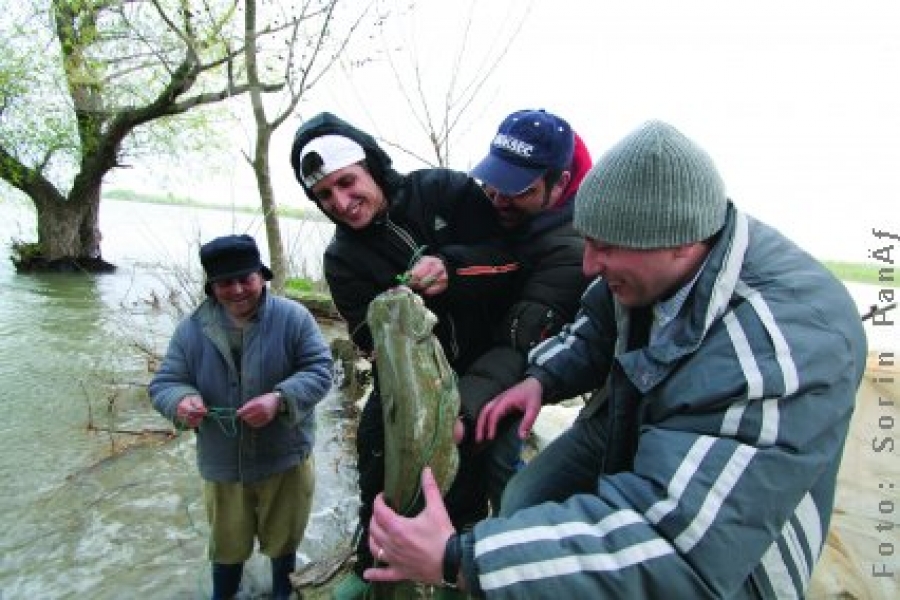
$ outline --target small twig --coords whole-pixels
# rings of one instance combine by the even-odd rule
[[[167,428],[153,428],[131,429],[124,429],[109,427],[98,427],[90,426],[87,428],[91,431],[99,431],[114,434],[122,434],[139,436],[144,435],[156,435],[173,436],[177,435],[177,431]]]
[[[85,400],[87,404],[88,414],[88,422],[87,427],[89,430],[94,428],[93,422],[92,407],[90,400],[90,396],[87,391],[85,387],[84,380],[79,380],[79,383],[82,388],[84,395]]]

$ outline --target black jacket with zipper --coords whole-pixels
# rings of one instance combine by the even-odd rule
[[[322,113],[303,124],[296,133],[291,158],[299,182],[300,152],[309,141],[322,135],[335,134],[353,139],[365,149],[367,168],[386,196],[389,208],[363,230],[355,230],[337,222],[335,234],[324,254],[325,276],[336,307],[346,321],[352,340],[363,353],[372,352],[372,339],[365,320],[368,305],[376,295],[398,284],[398,277],[408,270],[420,254],[437,255],[445,261],[449,276],[448,289],[438,296],[423,298],[438,319],[435,332],[452,366],[460,376],[477,357],[489,349],[494,342],[492,332],[517,294],[519,282],[519,264],[505,243],[494,209],[478,183],[464,173],[445,169],[422,169],[403,175],[392,169],[390,158],[371,136],[329,113]],[[497,378],[505,385],[514,383],[521,374],[522,365],[496,364]],[[310,200],[317,201],[311,190],[304,188]]]
[[[520,353],[507,353],[507,360],[487,361],[474,379],[467,374],[467,369],[495,343],[494,329],[519,291],[519,264],[505,245],[495,211],[478,183],[463,173],[445,169],[425,169],[402,175],[391,167],[391,159],[370,136],[333,115],[324,112],[304,123],[297,131],[290,159],[301,184],[300,157],[303,148],[313,138],[334,133],[353,139],[363,147],[366,155],[366,167],[387,198],[388,208],[363,229],[352,229],[335,220],[336,231],[324,254],[324,271],[334,303],[346,322],[353,342],[365,354],[371,353],[374,344],[366,320],[368,305],[377,295],[399,284],[397,278],[409,270],[420,255],[435,255],[443,258],[449,278],[447,290],[436,296],[422,298],[438,319],[434,332],[458,378],[462,405],[482,405],[490,399],[498,386],[502,390],[518,381],[524,372],[525,357]],[[358,423],[357,446],[360,496],[359,523],[362,533],[356,541],[357,574],[374,562],[368,547],[366,533],[375,497],[384,487],[384,428],[376,368],[375,381]],[[488,514],[488,485],[484,460],[476,459],[472,444],[461,445],[459,472],[445,499],[449,515],[457,528],[469,526]],[[309,198],[316,202],[315,194],[303,186]],[[465,385],[471,379],[476,385]]]

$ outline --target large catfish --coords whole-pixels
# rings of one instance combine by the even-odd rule
[[[459,459],[452,433],[460,406],[455,374],[450,367],[441,346],[432,331],[438,319],[425,307],[421,298],[405,286],[398,286],[380,294],[370,304],[366,318],[374,340],[375,360],[385,428],[385,500],[394,510],[407,515],[415,514],[422,506],[415,506],[420,500],[421,471],[425,465],[430,466],[444,494],[448,490],[456,474]]]
[[[455,375],[449,365],[442,348],[432,331],[438,319],[425,307],[421,298],[404,285],[382,292],[370,304],[366,318],[374,340],[377,379],[382,402],[385,433],[385,500],[396,512],[409,516],[417,514],[423,506],[421,494],[421,472],[425,465],[430,466],[443,494],[447,492],[456,475],[459,457],[452,433],[460,405]],[[374,587],[374,598],[417,598],[416,587],[407,581],[399,584],[379,584]]]

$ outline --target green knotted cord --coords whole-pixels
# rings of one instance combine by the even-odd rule
[[[219,426],[226,437],[232,438],[237,436],[238,429],[236,409],[225,407],[209,407],[205,418],[213,419]]]
[[[424,245],[416,248],[408,264],[406,271],[395,276],[399,285],[408,285],[411,275],[411,270],[422,256],[428,248]]]
[[[445,403],[450,401],[451,396],[447,390],[451,388],[446,388],[440,396],[438,408],[438,418],[434,430],[433,435],[416,470],[419,472],[421,480],[421,473],[426,465],[430,462],[434,455],[442,425],[443,407]],[[410,500],[408,504],[399,511],[401,515],[408,517],[413,516],[412,511],[421,495],[421,484],[416,489],[416,493]]]

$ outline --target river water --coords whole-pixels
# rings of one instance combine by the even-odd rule
[[[149,378],[147,351],[162,353],[177,317],[167,300],[186,274],[199,277],[196,242],[232,232],[254,234],[266,255],[260,218],[230,212],[104,201],[101,214],[104,258],[120,267],[114,275],[16,275],[5,247],[10,238],[33,239],[34,218],[29,206],[0,203],[0,239],[4,248],[0,269],[0,392],[2,451],[0,455],[0,532],[0,600],[64,598],[209,598],[210,587],[205,548],[207,531],[191,433],[172,439],[154,432],[171,428],[150,406],[143,386]],[[319,425],[316,449],[317,487],[312,519],[299,552],[299,564],[325,556],[351,534],[357,506],[354,465],[347,446],[342,395],[334,389],[318,410]],[[312,276],[329,233],[328,227],[283,218],[285,243]],[[269,584],[268,562],[256,554],[247,567],[246,597],[265,597]],[[322,325],[328,339],[344,334],[342,326]]]

